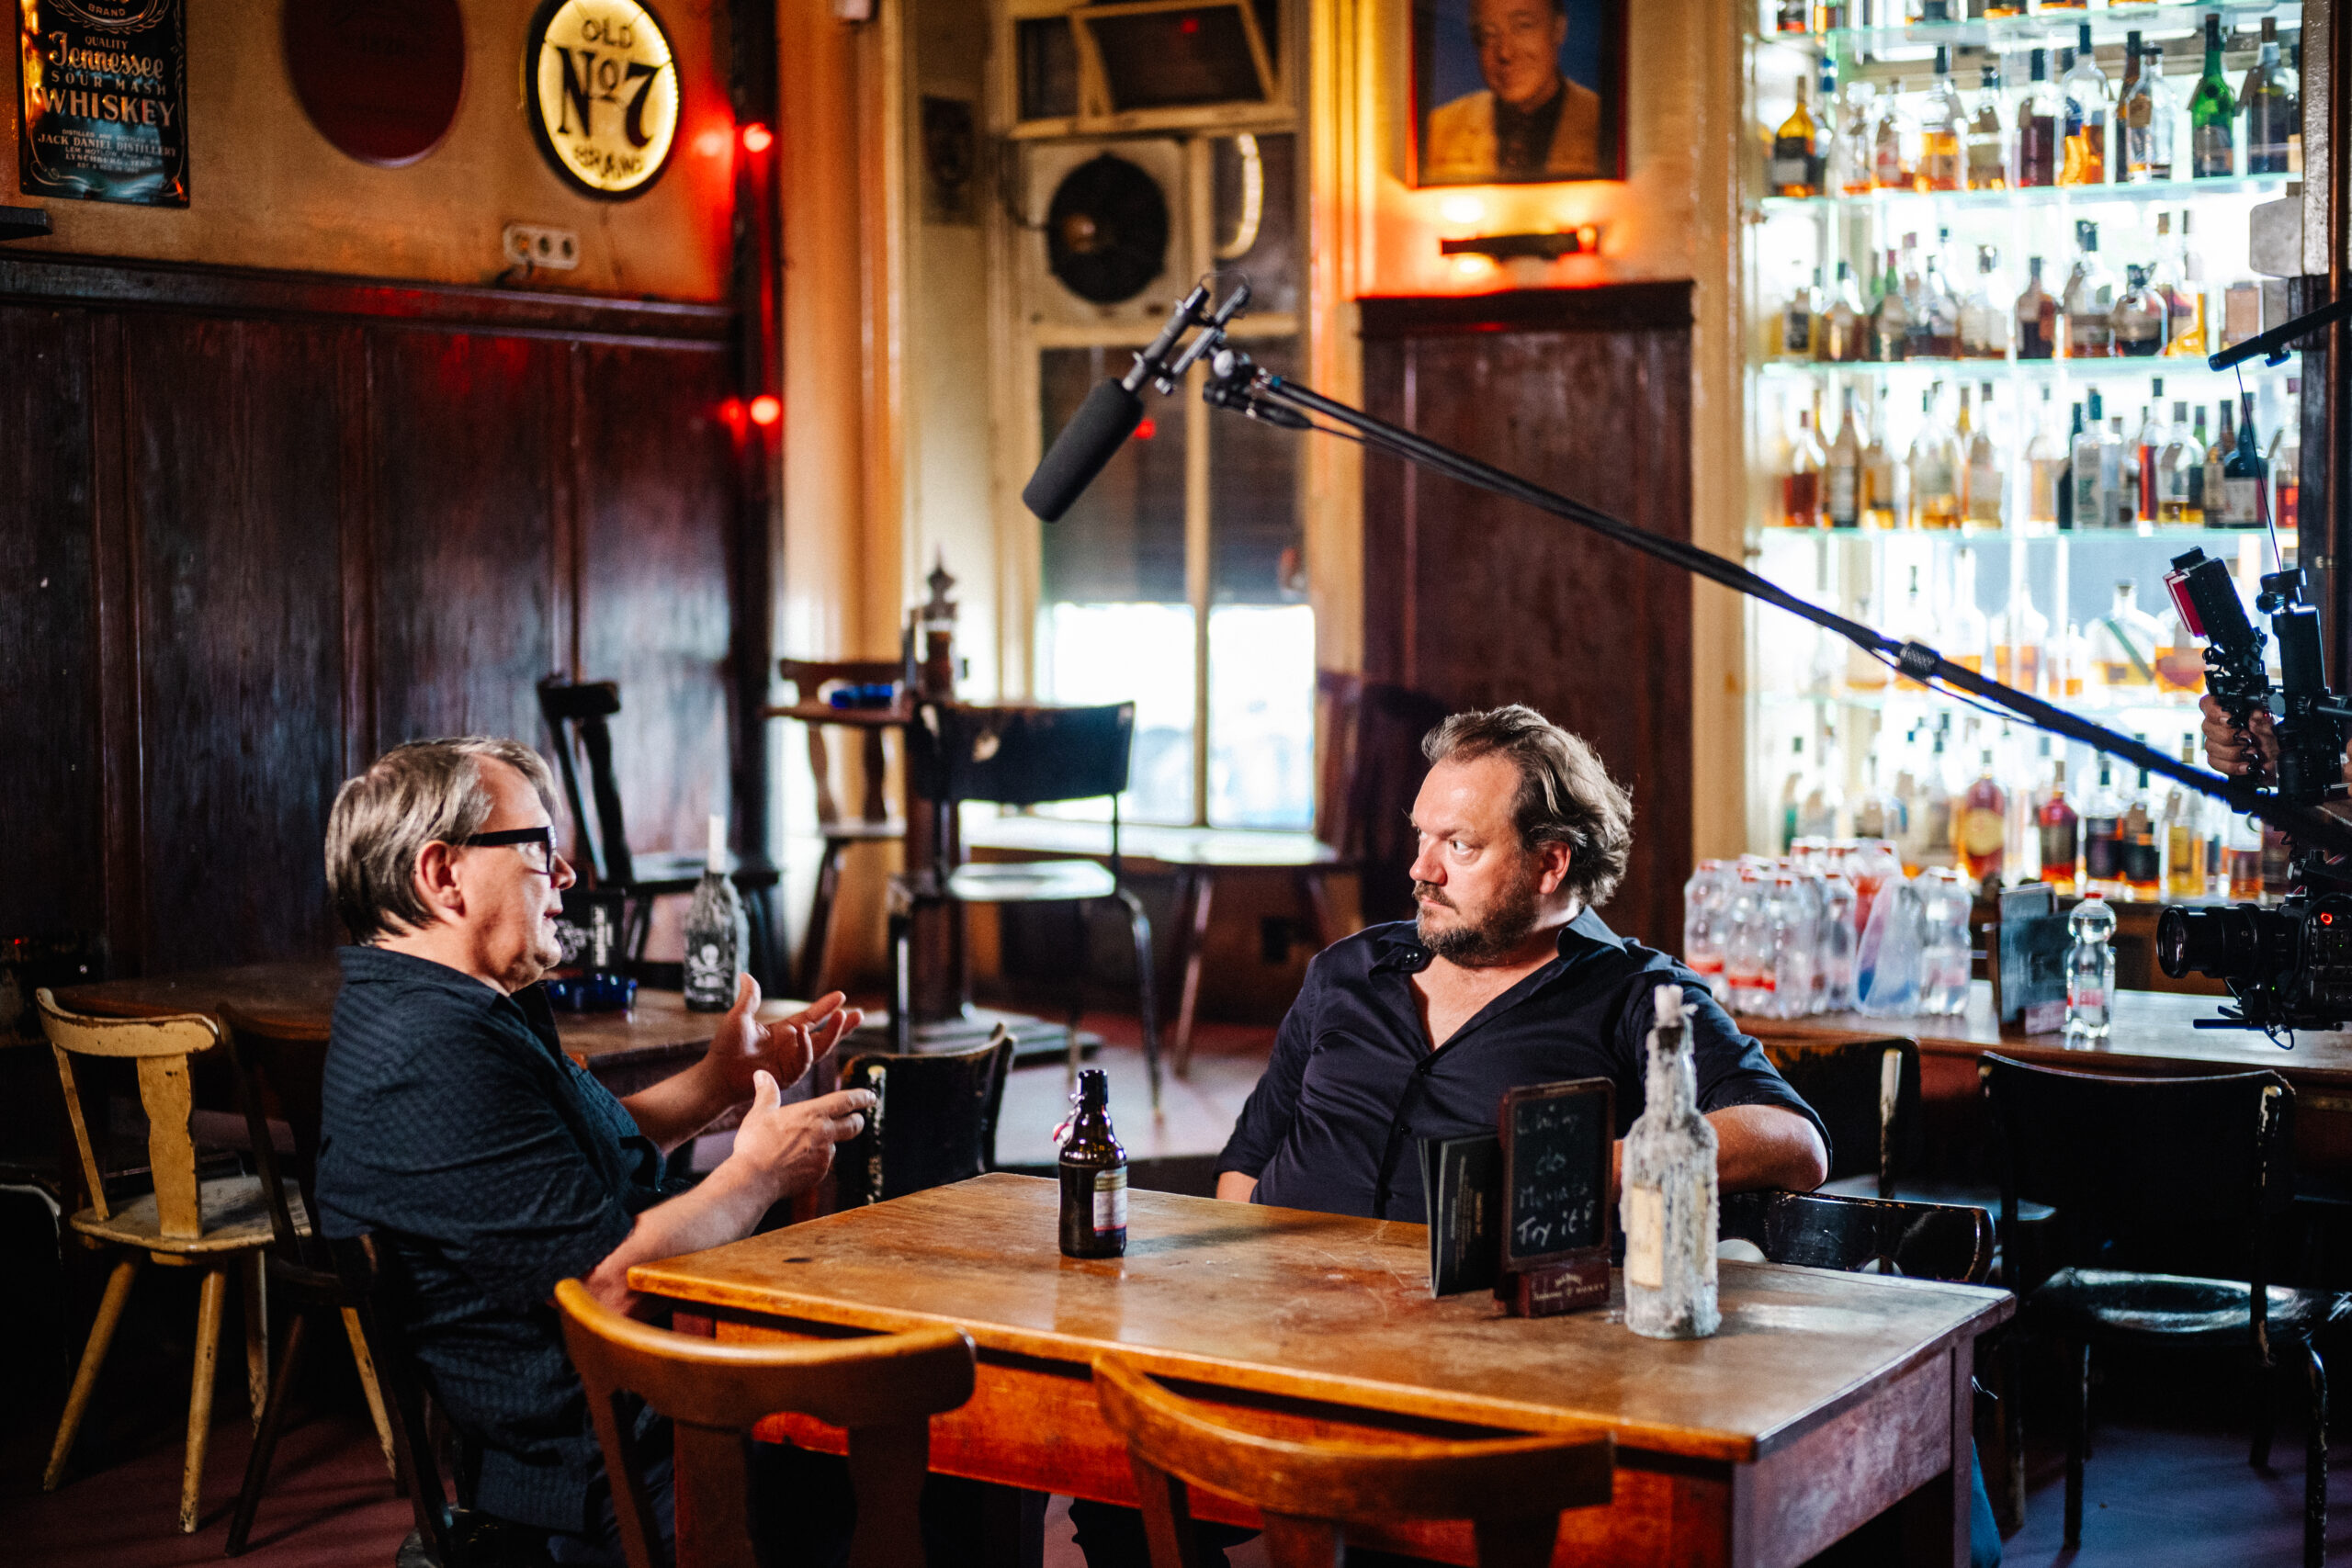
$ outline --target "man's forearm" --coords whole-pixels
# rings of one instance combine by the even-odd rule
[[[1227,1170],[1218,1173],[1215,1196],[1223,1201],[1248,1202],[1252,1201],[1260,1179],[1236,1170]]]
[[[727,1092],[717,1073],[704,1060],[621,1100],[642,1134],[666,1155],[693,1137],[738,1100]]]
[[[743,1160],[729,1158],[692,1190],[640,1213],[625,1241],[593,1269],[585,1283],[601,1303],[618,1312],[633,1312],[639,1298],[627,1283],[628,1269],[636,1263],[654,1261],[725,1244],[746,1235],[783,1193],[778,1183]]]
[[[1706,1116],[1718,1137],[1717,1172],[1719,1190],[1725,1193],[1762,1189],[1781,1189],[1801,1192],[1812,1190],[1827,1179],[1826,1152],[1814,1125],[1803,1116],[1780,1105],[1744,1105],[1728,1107]]]

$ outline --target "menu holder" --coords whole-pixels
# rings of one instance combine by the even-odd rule
[[[1495,1293],[1513,1316],[1552,1315],[1608,1303],[1612,1225],[1610,1163],[1615,1126],[1613,1085],[1597,1077],[1513,1089],[1504,1095],[1500,1110],[1501,1225]]]
[[[1431,1295],[1443,1296],[1494,1287],[1498,1280],[1503,1202],[1501,1141],[1496,1134],[1476,1134],[1463,1137],[1420,1140],[1419,1148],[1430,1239]]]
[[[2057,913],[2053,890],[2048,884],[2035,883],[2005,891],[1999,896],[1995,962],[1991,964],[1996,1018],[2000,1026],[2016,1028],[2028,1034],[2051,1033],[2064,1026],[2066,1004],[2065,956],[2071,942],[2068,917]]]

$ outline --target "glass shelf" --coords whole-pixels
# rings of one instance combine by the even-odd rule
[[[2211,552],[2235,550],[2241,543],[2251,538],[2267,543],[2268,532],[2261,527],[2221,529],[2177,525],[2156,525],[2149,531],[2118,528],[2077,529],[1915,529],[1909,528],[1817,529],[1750,524],[1745,534],[1749,549],[1762,548],[1767,541],[1829,541],[1861,540],[1878,544],[1893,540],[1947,542],[1955,545],[2052,540],[2101,546],[2155,545],[2176,552],[2196,546]],[[2291,553],[2295,540],[2290,535],[2281,541]]]
[[[1882,212],[1892,206],[1923,202],[1956,209],[2030,209],[2131,204],[2176,204],[2193,197],[2256,195],[2284,196],[2289,184],[2301,181],[2301,175],[2284,174],[2154,181],[1956,191],[1875,190],[1860,194],[1796,197],[1773,196],[1758,197],[1758,208],[1767,218],[1784,214]]]
[[[2139,31],[2147,43],[2200,33],[2205,15],[2222,13],[2225,33],[2249,29],[2266,17],[2276,18],[2282,32],[2301,28],[2302,5],[2265,0],[2220,0],[2206,4],[2136,5],[2070,9],[2048,8],[2025,16],[1838,29],[1825,33],[1750,31],[1750,42],[1883,57],[1910,52],[1924,57],[1939,46],[2028,49],[2050,44],[2072,45],[2082,24],[2090,25],[2095,44],[2121,43],[2127,32]],[[1880,0],[1881,8],[1890,8],[1902,0]],[[1849,0],[1849,12],[1860,9],[1860,0]],[[1951,0],[1964,10],[1964,0]]]
[[[1928,705],[1964,706],[1981,699],[1964,699],[1944,691],[1913,688],[1897,692],[1891,687],[1876,691],[1846,689],[1833,692],[1759,691],[1755,696],[1765,707],[1788,707],[1833,705],[1878,712],[1897,706]],[[2079,697],[2046,698],[2085,716],[2132,734],[2131,725],[2146,720],[2149,730],[2155,731],[2157,722],[2199,719],[2198,694],[2177,694],[2172,700],[2135,701],[2093,706]]]
[[[2209,377],[2236,383],[2237,370],[2212,372],[2203,355],[2051,359],[1959,359],[1922,357],[1899,361],[1834,362],[1774,359],[1758,362],[1754,369],[1767,380],[1801,382],[1822,381],[1834,376],[1877,377],[1910,375],[1958,383],[1984,379],[2013,379],[2038,385],[2044,382],[2137,380],[2149,377]],[[2248,371],[2264,371],[2258,362],[2248,362]]]

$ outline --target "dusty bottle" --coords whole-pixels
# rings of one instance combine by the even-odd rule
[[[2068,1044],[2091,1044],[2107,1039],[2110,1027],[2116,961],[2111,940],[2117,919],[2101,894],[2095,890],[2088,893],[2069,918],[2071,942],[2066,961],[2067,1001],[2064,1037]]]
[[[1059,1154],[1060,1203],[1060,1249],[1065,1256],[1085,1258],[1123,1257],[1127,1242],[1127,1166],[1125,1151],[1114,1135],[1107,1108],[1107,1075],[1097,1067],[1080,1072],[1078,1110]]]
[[[1683,996],[1679,985],[1656,987],[1656,1021],[1648,1036],[1645,1107],[1623,1145],[1621,1219],[1627,1244],[1623,1274],[1626,1325],[1637,1334],[1658,1338],[1708,1337],[1719,1327],[1715,1241],[1718,1218],[1717,1134],[1696,1108],[1695,1069]]]
[[[684,930],[684,1005],[693,1011],[723,1012],[734,1004],[741,960],[748,943],[748,927],[743,905],[724,869],[726,859],[726,818],[718,815],[710,818],[707,868],[696,885]]]

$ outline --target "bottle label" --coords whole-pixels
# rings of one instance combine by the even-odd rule
[[[1986,808],[1970,808],[1962,815],[1960,836],[1962,852],[1973,857],[1997,856],[2003,850],[2006,835],[2006,825],[2002,812]]]
[[[732,1004],[736,988],[734,957],[730,944],[706,935],[691,942],[685,955],[684,994],[690,1007],[724,1009]]]
[[[2259,479],[2251,478],[2224,478],[2224,515],[2229,524],[2249,527],[2257,521]]]
[[[1782,152],[1776,149],[1775,155],[1770,160],[1768,181],[1774,187],[1806,186],[1810,184],[1808,164],[1809,161],[1804,152]]]
[[[1827,491],[1829,516],[1834,525],[1853,526],[1858,521],[1858,472],[1852,466],[1839,465],[1829,468]]]
[[[1625,1189],[1624,1215],[1626,1244],[1624,1270],[1627,1284],[1651,1289],[1662,1289],[1665,1217],[1664,1193],[1659,1188],[1644,1185],[1630,1185]]]
[[[1113,1169],[1098,1172],[1094,1179],[1092,1211],[1093,1228],[1098,1234],[1125,1230],[1127,1224],[1127,1172],[1124,1165]]]
[[[2053,871],[2061,873],[2069,882],[2074,877],[2076,855],[2076,826],[2071,822],[2043,824],[2040,829],[2041,862],[2046,875]]]

